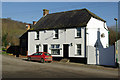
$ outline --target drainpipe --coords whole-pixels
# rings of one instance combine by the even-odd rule
[[[87,33],[86,32],[86,26],[85,29],[85,56],[87,59],[86,47],[87,46],[86,41],[87,41],[86,38]]]
[[[108,48],[109,46],[109,37],[110,31],[109,30],[105,28],[105,21],[104,23],[104,27],[108,32]]]

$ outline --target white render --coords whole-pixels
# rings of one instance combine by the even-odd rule
[[[43,45],[46,44],[48,45],[48,52],[51,53],[50,46],[51,48],[51,44],[60,44],[60,47],[62,50],[60,50],[60,55],[51,55],[54,57],[63,57],[63,48],[63,44],[68,44],[72,43],[73,45],[74,46],[69,46],[69,57],[84,57],[82,58],[86,57],[85,54],[85,48],[87,46],[94,46],[96,42],[97,38],[97,32],[99,27],[100,29],[100,34],[104,33],[105,35],[105,37],[103,38],[100,37],[101,42],[104,48],[106,48],[107,45],[108,47],[108,31],[106,30],[107,28],[106,23],[103,22],[103,21],[96,19],[92,17],[91,18],[88,23],[86,27],[83,27],[81,27],[81,38],[75,38],[76,36],[76,28],[72,28],[66,29],[66,31],[63,29],[59,29],[59,38],[57,39],[53,39],[54,35],[54,30],[47,30],[39,31],[40,37],[39,35],[39,40],[35,40],[36,38],[36,31],[34,31],[28,32],[28,55],[30,55],[36,52],[36,45],[39,45],[40,43],[39,51],[41,51],[42,53],[43,49]],[[81,44],[82,46],[81,51],[82,49],[81,55],[76,55],[76,44]],[[85,35],[86,35],[86,46],[85,45]],[[85,28],[86,28],[86,32],[87,34],[85,34]]]
[[[81,30],[82,34],[81,33],[82,38],[76,38],[75,40],[76,28],[68,29],[66,29],[66,31],[63,29],[59,29],[59,39],[53,39],[54,35],[52,34],[54,34],[54,30],[46,30],[46,31],[45,33],[43,29],[43,31],[39,31],[40,35],[40,39],[39,40],[35,40],[36,36],[36,32],[35,31],[31,32],[28,33],[28,55],[30,55],[36,52],[35,45],[41,44],[41,48],[40,46],[39,51],[41,51],[42,53],[43,49],[43,45],[46,44],[48,45],[48,52],[51,53],[51,50],[49,49],[51,46],[51,44],[60,44],[60,48],[62,48],[62,50],[60,50],[60,55],[53,55],[51,56],[63,57],[63,44],[68,44],[72,43],[73,45],[74,46],[69,46],[69,57],[81,57],[85,57],[84,50],[85,52],[84,43],[85,40],[84,39],[85,33],[84,35],[85,29],[84,31],[85,27],[84,26]],[[75,55],[76,53],[76,44],[82,44],[82,55],[78,56],[77,54],[77,56]]]
[[[95,18],[91,17],[90,21],[88,23],[86,28],[87,28],[87,46],[94,46],[96,42],[97,39],[97,31],[98,31],[98,29],[100,29],[100,35],[103,33],[105,34],[105,37],[103,38],[100,37],[100,40],[102,44],[104,49],[105,48],[109,46],[109,43],[108,43],[108,31],[107,32],[108,29],[106,23],[104,23],[103,21],[96,19]],[[106,28],[106,29],[105,29]],[[107,30],[106,30],[107,29]]]

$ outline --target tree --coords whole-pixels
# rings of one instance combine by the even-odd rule
[[[110,31],[109,37],[109,41],[110,45],[112,45],[118,40],[120,39],[120,32],[118,32],[118,39],[116,40],[116,35],[115,26],[111,26],[113,27],[109,27],[109,33]]]
[[[6,34],[2,36],[2,44],[5,48],[8,44],[7,38],[8,34],[8,33],[6,33]]]

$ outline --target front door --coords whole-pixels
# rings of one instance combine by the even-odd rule
[[[69,44],[63,44],[63,56],[64,58],[68,58],[69,52]]]
[[[43,45],[43,52],[48,52],[48,46],[47,45]]]

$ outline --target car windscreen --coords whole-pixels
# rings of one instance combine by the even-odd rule
[[[50,56],[51,56],[51,54],[45,53],[44,52],[45,55]]]

